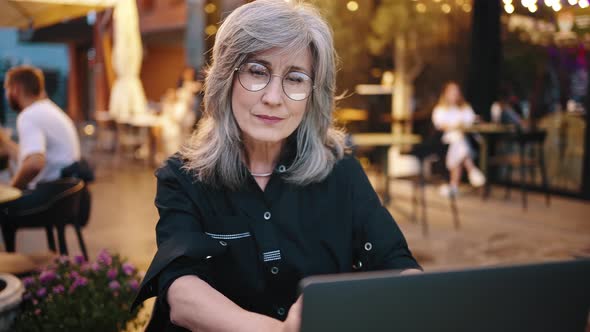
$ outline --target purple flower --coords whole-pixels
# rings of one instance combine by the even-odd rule
[[[114,280],[109,283],[109,288],[112,290],[116,290],[120,289],[120,285],[118,281]]]
[[[54,294],[60,294],[64,292],[65,291],[65,287],[62,285],[58,285],[54,287],[53,288],[52,290]]]
[[[23,294],[23,300],[27,301],[28,300],[32,299],[32,294],[29,292],[27,292]]]
[[[75,284],[73,284],[69,287],[68,292],[70,294],[71,294],[79,287]]]
[[[50,270],[45,270],[40,274],[39,278],[42,284],[43,283],[47,283],[55,279],[56,279],[56,275],[54,271]]]
[[[85,262],[82,265],[81,263],[80,270],[83,272],[89,271],[91,269],[91,265],[89,263]]]
[[[35,315],[38,316],[41,314],[41,309],[36,309],[34,312]]]
[[[37,297],[42,298],[47,294],[47,292],[46,288],[43,287],[43,288],[38,289],[36,293]]]
[[[77,277],[72,284],[68,290],[68,291],[70,294],[72,293],[78,288],[82,286],[84,286],[88,284],[88,279],[87,279],[84,277]]]
[[[27,287],[33,284],[34,282],[34,278],[32,277],[26,277],[22,279],[22,281],[25,287]]]
[[[136,291],[139,287],[139,282],[135,279],[133,279],[128,281],[128,285],[132,290]]]
[[[99,254],[97,258],[97,261],[102,264],[106,266],[110,266],[112,263],[112,257],[105,248]]]
[[[34,306],[35,304],[35,306],[39,303],[37,299],[33,299],[32,302]]]
[[[111,280],[116,279],[116,278],[118,274],[118,270],[115,268],[110,268],[107,273],[107,277]]]
[[[79,285],[80,286],[86,286],[88,283],[88,279],[84,277],[78,277],[74,282],[74,283]]]
[[[70,274],[70,279],[75,279],[73,280],[80,278],[80,276],[78,272],[76,271],[71,271]]]
[[[74,258],[75,263],[79,265],[82,265],[85,261],[85,260],[84,256],[80,255],[76,255]]]
[[[100,269],[101,268],[99,264],[95,262],[93,263],[92,263],[91,267],[93,271],[98,272]]]
[[[122,265],[122,269],[124,273],[128,276],[131,276],[135,271],[135,267],[130,263],[125,263]]]

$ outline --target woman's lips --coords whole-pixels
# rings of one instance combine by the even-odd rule
[[[265,115],[254,115],[263,122],[267,124],[275,124],[285,119],[283,119],[283,118]]]

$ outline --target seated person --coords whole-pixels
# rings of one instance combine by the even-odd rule
[[[152,296],[158,296],[148,331],[298,331],[301,303],[297,296],[298,283],[304,277],[313,275],[393,269],[408,273],[419,271],[420,267],[412,255],[401,231],[376,194],[357,160],[345,154],[344,134],[332,126],[335,97],[336,60],[331,29],[311,5],[272,0],[258,0],[244,5],[232,12],[218,30],[212,54],[212,64],[206,79],[204,99],[205,111],[195,133],[178,155],[172,157],[157,172],[156,204],[160,218],[156,227],[158,250],[146,274],[134,305]]]
[[[440,191],[442,196],[457,195],[463,168],[466,168],[471,185],[478,187],[484,185],[486,180],[484,175],[474,164],[471,155],[471,148],[463,132],[464,129],[470,126],[474,123],[476,116],[469,104],[464,100],[458,84],[454,82],[449,82],[444,86],[439,102],[433,111],[432,118],[433,123],[438,130],[443,131],[442,142],[449,145],[447,152],[445,162],[450,174],[450,182],[448,186],[441,186]]]
[[[521,115],[520,107],[515,97],[508,93],[502,90],[499,100],[493,103],[491,107],[491,120],[495,123],[510,124],[514,125],[518,128],[522,128],[525,124],[523,119]]]
[[[62,175],[62,169],[72,165],[80,160],[80,146],[78,134],[73,122],[59,107],[46,97],[43,74],[40,69],[28,66],[20,66],[12,69],[7,73],[5,84],[6,95],[10,107],[18,113],[17,124],[18,144],[10,139],[4,132],[0,130],[0,148],[7,152],[17,163],[16,173],[11,180],[10,185],[23,190],[32,190],[24,193],[35,196],[36,184],[59,179]],[[45,198],[32,199],[26,195],[13,204],[29,208],[25,202],[34,202],[30,204],[39,204]]]

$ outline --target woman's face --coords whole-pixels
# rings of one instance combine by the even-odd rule
[[[461,95],[459,88],[456,84],[451,84],[446,88],[446,92],[445,94],[447,103],[453,105],[457,105],[459,102]]]
[[[298,73],[302,73],[312,78],[312,60],[309,48],[295,53],[277,49],[272,49],[255,55],[247,59],[248,63],[260,64],[265,66],[273,76],[267,86],[259,91],[250,91],[245,89],[238,79],[238,71],[234,75],[232,94],[232,111],[245,140],[269,143],[278,143],[284,140],[294,132],[301,122],[306,109],[308,99],[298,100],[293,100],[288,97],[283,90],[283,78],[287,73],[296,74],[287,83],[299,78]]]

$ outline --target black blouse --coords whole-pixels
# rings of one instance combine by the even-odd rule
[[[160,216],[156,229],[158,250],[145,276],[134,305],[154,295],[159,297],[148,330],[184,330],[173,326],[169,321],[165,295],[170,284],[178,277],[189,274],[198,276],[244,309],[284,320],[289,309],[296,299],[298,283],[302,278],[313,275],[375,270],[420,268],[407,246],[406,240],[395,222],[374,191],[358,161],[350,156],[338,161],[331,173],[324,181],[304,186],[293,185],[283,181],[281,174],[287,167],[279,164],[263,192],[251,176],[242,190],[233,191],[217,189],[196,181],[188,172],[182,169],[182,161],[177,157],[172,157],[156,172],[157,182],[156,203]]]

